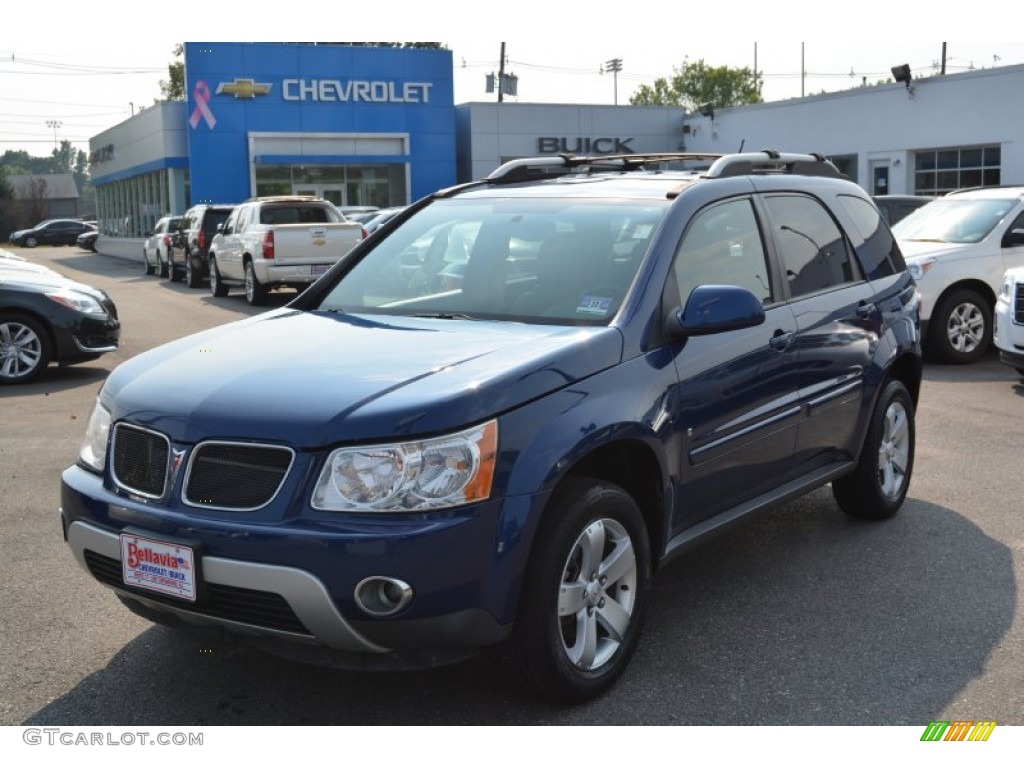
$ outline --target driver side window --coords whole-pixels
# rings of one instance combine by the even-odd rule
[[[765,305],[773,302],[770,273],[759,226],[750,199],[741,198],[712,205],[697,214],[691,222],[677,250],[673,268],[683,306],[693,289],[701,285],[735,285],[748,289]]]

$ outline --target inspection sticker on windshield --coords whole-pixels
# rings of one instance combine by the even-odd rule
[[[122,533],[120,538],[123,579],[125,584],[194,601],[196,597],[194,554],[190,547],[155,540],[132,534]]]
[[[584,295],[576,309],[577,314],[607,315],[612,302],[612,298],[596,297],[588,295]]]

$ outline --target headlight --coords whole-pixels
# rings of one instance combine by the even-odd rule
[[[448,436],[421,441],[337,449],[330,454],[315,486],[311,503],[315,509],[335,511],[386,512],[418,511],[456,506],[488,498],[493,477],[497,443],[497,421],[491,421],[483,425]]]
[[[79,461],[84,465],[98,472],[102,472],[106,456],[111,419],[110,413],[97,400],[89,419],[85,437],[80,448]]]
[[[937,260],[935,257],[928,257],[908,262],[908,270],[915,281],[920,281],[929,270],[933,267]]]
[[[87,295],[70,290],[58,290],[60,291],[48,292],[45,294],[48,298],[77,311],[88,314],[104,314],[105,311],[98,301]]]

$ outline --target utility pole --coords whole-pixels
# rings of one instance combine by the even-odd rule
[[[499,103],[503,102],[503,98],[505,79],[505,42],[502,41],[500,51],[499,73],[498,82],[498,101]]]
[[[54,132],[54,148],[56,152],[58,149],[58,140],[57,133],[58,129],[62,126],[62,122],[58,120],[54,119],[46,120],[46,125],[52,128]]]
[[[612,72],[614,81],[614,103],[617,107],[617,75],[622,69],[622,60],[618,58],[614,58],[605,62],[602,72]]]

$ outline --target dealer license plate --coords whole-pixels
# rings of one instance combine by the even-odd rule
[[[330,265],[324,264],[318,265],[311,265],[311,271],[312,275],[322,275],[328,270]]]
[[[165,594],[192,601],[196,600],[196,581],[193,550],[189,547],[152,539],[138,535],[123,533],[120,538],[123,580],[126,585]]]

